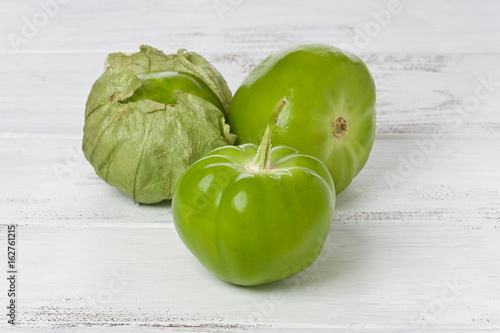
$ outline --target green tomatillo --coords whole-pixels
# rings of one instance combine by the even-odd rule
[[[222,112],[224,112],[224,107],[218,96],[201,79],[194,75],[189,73],[168,71],[159,71],[155,72],[150,72],[137,75],[142,84],[137,90],[135,90],[133,95],[126,100],[126,102],[136,102],[148,99],[164,104],[177,104],[177,99],[175,95],[175,91],[181,91],[185,93],[189,93],[199,97],[211,103],[215,106]]]
[[[118,188],[137,202],[149,204],[172,198],[177,182],[186,169],[197,160],[215,148],[234,143],[235,137],[224,120],[232,97],[226,82],[220,73],[201,55],[181,49],[175,54],[167,55],[157,49],[143,45],[137,53],[131,54],[115,53],[108,55],[106,70],[93,85],[86,104],[84,132],[82,147],[85,156],[100,177],[108,183]]]
[[[376,94],[374,81],[366,65],[357,56],[328,45],[318,44],[307,44],[293,46],[274,53],[265,59],[248,75],[234,95],[228,114],[228,121],[233,132],[238,136],[236,144],[249,143],[257,143],[269,117],[269,111],[277,99],[285,96],[287,100],[287,108],[279,120],[272,137],[273,143],[293,147],[305,154],[309,154],[321,160],[329,170],[333,178],[337,193],[343,191],[360,171],[366,163],[374,141],[375,131],[375,106]]]
[[[335,201],[335,187],[327,168],[317,158],[299,153],[296,149],[284,146],[271,148],[271,135],[276,122],[286,102],[281,99],[268,121],[267,128],[259,147],[252,144],[217,148],[191,166],[180,179],[173,197],[172,212],[177,232],[184,243],[204,267],[229,283],[247,286],[262,284],[280,280],[301,271],[314,262],[321,250],[331,225]]]

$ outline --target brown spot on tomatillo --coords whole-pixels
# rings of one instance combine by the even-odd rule
[[[347,131],[347,123],[345,119],[341,117],[337,117],[333,123],[332,126],[333,135],[335,138],[339,138],[339,139],[343,137]]]

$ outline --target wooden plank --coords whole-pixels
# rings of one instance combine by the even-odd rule
[[[7,223],[19,223],[19,246],[23,302],[20,320],[24,327],[82,328],[89,327],[136,327],[226,331],[243,330],[282,331],[343,331],[349,328],[361,331],[422,330],[429,327],[442,330],[498,328],[499,313],[491,310],[498,307],[497,290],[498,233],[500,226],[497,160],[499,146],[497,140],[465,140],[453,139],[440,145],[427,161],[393,191],[389,191],[383,173],[387,170],[397,170],[398,157],[406,158],[418,145],[411,139],[380,139],[366,168],[347,191],[340,195],[331,233],[325,250],[316,265],[286,282],[250,289],[231,287],[219,281],[201,267],[179,241],[172,224],[168,204],[152,206],[136,205],[98,179],[87,164],[57,138],[4,139],[2,143],[2,182],[11,192],[4,192],[1,202],[2,216],[9,216]],[[121,292],[112,295],[113,300],[96,310],[92,306],[99,297],[105,297],[108,283],[123,269],[134,277]],[[60,180],[54,172],[53,162],[65,164],[69,155],[73,173],[63,174]],[[272,292],[280,292],[284,299],[282,303],[269,305]],[[454,299],[453,292],[455,283],[460,286]],[[29,155],[32,164],[21,164]],[[76,145],[79,141],[65,138]],[[446,302],[440,299],[445,291]]]
[[[498,166],[500,155],[499,139],[450,138],[432,148],[429,137],[419,137],[412,139],[376,139],[374,148],[368,163],[349,188],[338,196],[336,216],[350,223],[363,225],[400,223],[413,224],[427,223],[432,225],[446,222],[457,226],[496,229],[500,224],[500,180]],[[24,225],[70,226],[79,225],[100,227],[156,224],[171,223],[170,204],[166,202],[155,205],[135,205],[130,198],[98,178],[80,150],[80,140],[69,138],[37,138],[0,139],[0,180],[4,189],[0,194],[0,215],[8,218],[2,223],[18,223]]]
[[[17,224],[18,284],[18,325],[15,329],[0,321],[1,332],[150,332],[159,329],[178,332],[432,332],[480,332],[500,329],[500,266],[500,180],[498,168],[500,161],[500,40],[499,1],[400,0],[401,12],[389,14],[387,26],[381,28],[374,15],[390,9],[391,0],[245,1],[214,0],[178,1],[73,1],[53,7],[56,0],[0,1],[0,98],[0,235],[5,235],[6,224]],[[202,53],[221,71],[233,91],[256,64],[274,50],[296,42],[319,41],[354,49],[372,70],[378,89],[377,139],[368,164],[347,190],[338,196],[332,228],[320,258],[304,272],[284,281],[248,289],[225,284],[199,265],[175,233],[169,201],[155,205],[139,205],[98,178],[80,151],[84,104],[91,85],[100,74],[106,54],[114,51],[135,52],[139,44],[150,44],[170,53],[181,47]],[[0,304],[6,304],[7,279],[0,279]],[[26,35],[35,16],[44,21],[44,9],[48,19]],[[26,39],[16,47],[12,42],[13,33]],[[362,32],[370,26],[377,30],[367,37]],[[450,133],[443,141],[432,133]],[[0,236],[0,248],[6,249],[6,237]]]
[[[443,221],[431,225],[424,221],[410,225],[404,223],[360,225],[335,220],[323,251],[316,263],[304,272],[284,281],[252,288],[235,287],[219,280],[200,266],[181,242],[173,228],[111,227],[98,228],[62,226],[18,226],[19,278],[18,289],[20,297],[19,325],[26,327],[53,327],[68,328],[81,326],[104,327],[175,327],[208,328],[231,331],[237,329],[272,328],[333,329],[362,328],[367,330],[432,328],[444,330],[500,327],[499,299],[498,301],[500,269],[496,264],[500,258],[499,229],[468,229]]]
[[[27,0],[21,4],[11,1],[2,1],[1,12],[6,13],[0,23],[0,42],[1,52],[12,52],[16,49],[9,40],[9,34],[15,34],[26,40],[17,47],[19,52],[83,51],[134,50],[137,44],[143,43],[176,49],[182,47],[204,51],[246,52],[261,51],[268,53],[272,50],[292,43],[312,40],[347,44],[373,52],[437,52],[500,53],[500,25],[497,18],[500,8],[497,0],[476,0],[472,6],[468,0],[452,1],[420,1],[400,0],[395,7],[394,2],[383,0],[372,0],[343,1],[321,0],[308,3],[299,0],[270,2],[265,0],[245,1],[213,0],[148,2],[122,1],[72,1],[45,11],[51,14],[48,20],[43,18],[44,8],[37,0]],[[34,16],[39,27],[23,32],[23,27],[35,23]],[[393,13],[388,16],[377,14],[390,9]]]
[[[418,134],[444,132],[479,135],[500,133],[500,56],[485,54],[414,54],[392,53],[362,53],[361,57],[366,61],[376,81],[378,94],[377,107],[378,112],[377,129],[378,134]],[[86,99],[93,83],[102,72],[105,53],[76,54],[34,54],[0,55],[0,62],[5,64],[0,69],[0,76],[4,78],[0,84],[0,133],[54,133],[82,135],[83,117]],[[266,54],[262,52],[248,53],[233,53],[218,52],[204,54],[223,74],[234,92],[246,75]],[[481,99],[474,97],[478,88]],[[173,53],[175,48],[164,50]]]

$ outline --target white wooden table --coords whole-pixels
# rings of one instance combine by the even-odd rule
[[[0,0],[0,267],[0,332],[13,329],[7,322],[7,225],[17,224],[17,331],[120,332],[147,332],[155,330],[232,332],[236,331],[281,332],[477,332],[500,328],[500,2],[496,0],[455,1],[441,0],[274,1],[256,0],[156,1]],[[204,269],[182,244],[175,231],[168,202],[156,205],[139,205],[98,178],[80,151],[85,100],[92,84],[101,73],[106,54],[117,51],[135,52],[140,44],[149,44],[170,53],[180,48],[196,51],[208,58],[225,76],[234,92],[247,73],[268,53],[295,42],[322,41],[353,50],[369,65],[378,86],[377,138],[369,162],[349,188],[339,196],[330,235],[318,261],[306,271],[285,281],[252,288],[236,287],[222,282]]]

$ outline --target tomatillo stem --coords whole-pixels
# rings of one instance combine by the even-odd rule
[[[266,130],[259,146],[256,154],[252,162],[252,170],[262,172],[266,172],[272,170],[271,161],[271,138],[273,129],[278,119],[278,118],[286,103],[284,99],[281,99],[276,106],[271,116],[268,121]]]

